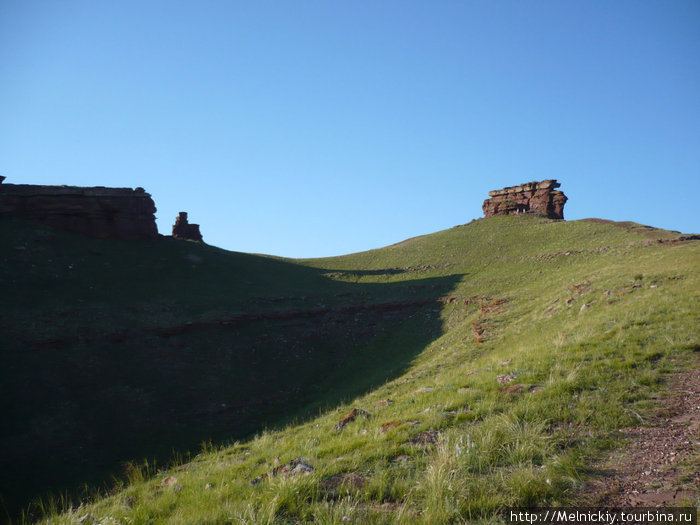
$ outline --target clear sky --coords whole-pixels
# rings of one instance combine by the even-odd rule
[[[11,183],[144,187],[156,201],[159,232],[169,234],[177,212],[187,210],[208,243],[233,250],[299,257],[335,255],[375,248],[480,218],[481,205],[489,190],[534,180],[557,178],[568,197],[565,218],[604,217],[690,232],[700,231],[700,3],[696,1],[409,1],[296,1],[0,0],[0,173]]]

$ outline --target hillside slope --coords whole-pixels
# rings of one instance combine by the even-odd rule
[[[132,468],[131,483],[107,498],[50,520],[67,524],[87,515],[94,522],[141,523],[252,523],[339,522],[343,517],[364,522],[450,522],[491,515],[503,506],[572,503],[585,495],[588,461],[620,442],[616,430],[644,419],[669,374],[697,367],[700,243],[677,234],[633,224],[595,220],[560,222],[525,216],[497,217],[410,240],[383,249],[335,258],[295,261],[227,252],[210,247],[167,239],[151,243],[121,243],[87,240],[15,223],[3,225],[2,311],[4,342],[3,410],[12,424],[1,432],[4,499],[22,502],[45,489],[67,488],[83,479],[97,484],[123,461],[187,450],[204,440],[214,440],[200,455],[179,467],[146,475]],[[286,463],[301,456],[296,474],[286,475]],[[31,485],[37,471],[46,473],[44,486]],[[338,421],[353,408],[358,410],[344,426]],[[284,428],[261,432],[262,428],[290,423]]]

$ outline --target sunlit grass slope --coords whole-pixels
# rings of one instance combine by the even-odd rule
[[[337,258],[296,261],[265,259],[263,264],[278,264],[309,279],[289,295],[323,295],[339,309],[362,304],[366,309],[352,311],[351,330],[322,336],[344,351],[345,361],[324,364],[328,371],[303,383],[326,380],[319,397],[337,389],[343,394],[327,398],[319,415],[224,446],[207,446],[191,461],[156,472],[132,471],[131,481],[111,495],[51,518],[52,523],[203,523],[449,523],[492,519],[504,507],[580,503],[592,458],[620,444],[617,429],[644,421],[670,374],[698,365],[700,242],[680,239],[678,234],[632,224],[601,221],[556,222],[525,216],[490,218],[381,249]],[[313,471],[288,475],[272,470],[299,456]],[[195,320],[221,317],[223,306],[193,310]],[[379,322],[381,326],[362,340],[346,340],[347,335]],[[337,430],[338,421],[353,408],[367,411]],[[363,387],[354,392],[347,386],[359,380]],[[225,377],[231,370],[221,369],[211,373]],[[191,252],[201,255],[212,248],[202,247]],[[396,318],[381,317],[387,307]],[[397,311],[397,303],[415,305]],[[255,345],[257,332],[245,340]],[[279,287],[293,286],[282,277]],[[244,256],[220,253],[222,258]],[[171,244],[176,253],[184,245]]]

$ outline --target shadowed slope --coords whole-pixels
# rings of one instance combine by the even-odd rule
[[[137,243],[97,240],[47,231],[19,221],[3,221],[0,242],[3,246],[2,287],[2,369],[0,373],[3,425],[0,435],[1,491],[6,505],[13,510],[44,491],[60,491],[87,484],[94,487],[122,473],[122,463],[146,458],[168,463],[174,451],[185,455],[205,441],[228,442],[269,426],[281,425],[374,387],[399,374],[422,348],[441,333],[437,299],[453,288],[459,276],[442,276],[414,282],[353,284],[332,280],[321,271],[281,259],[229,252],[204,245],[169,239]]]

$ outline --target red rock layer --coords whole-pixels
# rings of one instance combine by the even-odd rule
[[[564,219],[563,208],[567,198],[563,192],[555,190],[561,185],[555,180],[545,180],[538,182],[531,182],[488,192],[491,198],[485,200],[482,207],[485,217],[500,215],[508,215],[524,213],[537,213],[553,219]]]

